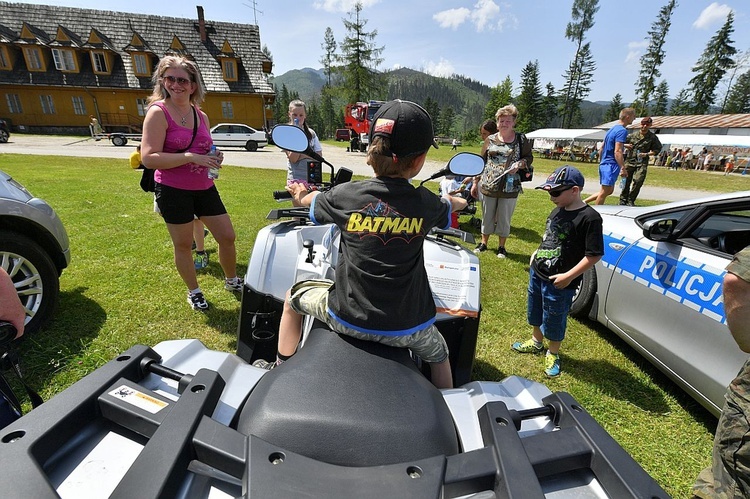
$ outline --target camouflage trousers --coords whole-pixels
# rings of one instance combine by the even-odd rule
[[[626,166],[627,175],[624,187],[622,189],[620,196],[620,205],[634,205],[634,204],[645,181],[647,173],[647,165],[634,166]]]
[[[737,499],[750,497],[750,358],[728,388],[722,413],[718,423],[713,446],[712,465],[701,471],[693,488],[694,496],[700,498]]]

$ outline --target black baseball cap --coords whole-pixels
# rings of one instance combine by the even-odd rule
[[[432,121],[426,110],[414,102],[399,100],[394,100],[386,103],[378,110],[373,118],[369,136],[371,145],[374,137],[386,137],[390,139],[390,152],[397,157],[405,157],[422,153],[428,150],[430,146],[438,147],[434,139]]]

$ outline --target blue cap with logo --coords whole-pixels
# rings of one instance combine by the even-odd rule
[[[545,182],[537,187],[535,189],[551,190],[563,186],[578,186],[579,188],[583,188],[585,181],[583,176],[579,170],[572,166],[568,165],[563,165],[554,170],[554,172],[548,176]]]

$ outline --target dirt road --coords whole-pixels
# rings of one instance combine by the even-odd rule
[[[125,146],[118,147],[105,140],[97,141],[86,137],[52,136],[13,134],[7,144],[0,144],[0,154],[4,153],[112,158],[126,161],[138,142],[132,141]],[[252,153],[240,148],[224,148],[225,164],[244,167],[272,169],[286,169],[286,157],[276,146],[269,146]],[[349,168],[357,175],[368,176],[372,174],[372,170],[366,163],[365,153],[355,152],[351,153],[337,147],[327,147],[325,151],[325,158],[337,168],[343,166]],[[674,201],[706,196],[713,194],[708,192],[654,187],[647,184],[642,188],[640,198],[653,200]],[[428,161],[417,179],[421,180],[440,170],[445,165]],[[541,180],[549,173],[536,169],[534,177]],[[593,192],[593,186],[586,190]]]

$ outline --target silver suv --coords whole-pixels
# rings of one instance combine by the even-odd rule
[[[36,331],[52,314],[57,304],[59,293],[59,277],[63,269],[67,267],[70,261],[70,252],[68,236],[60,220],[51,206],[41,199],[34,197],[25,187],[0,170],[0,266],[7,271],[14,283],[27,315],[25,329],[26,334]]]

